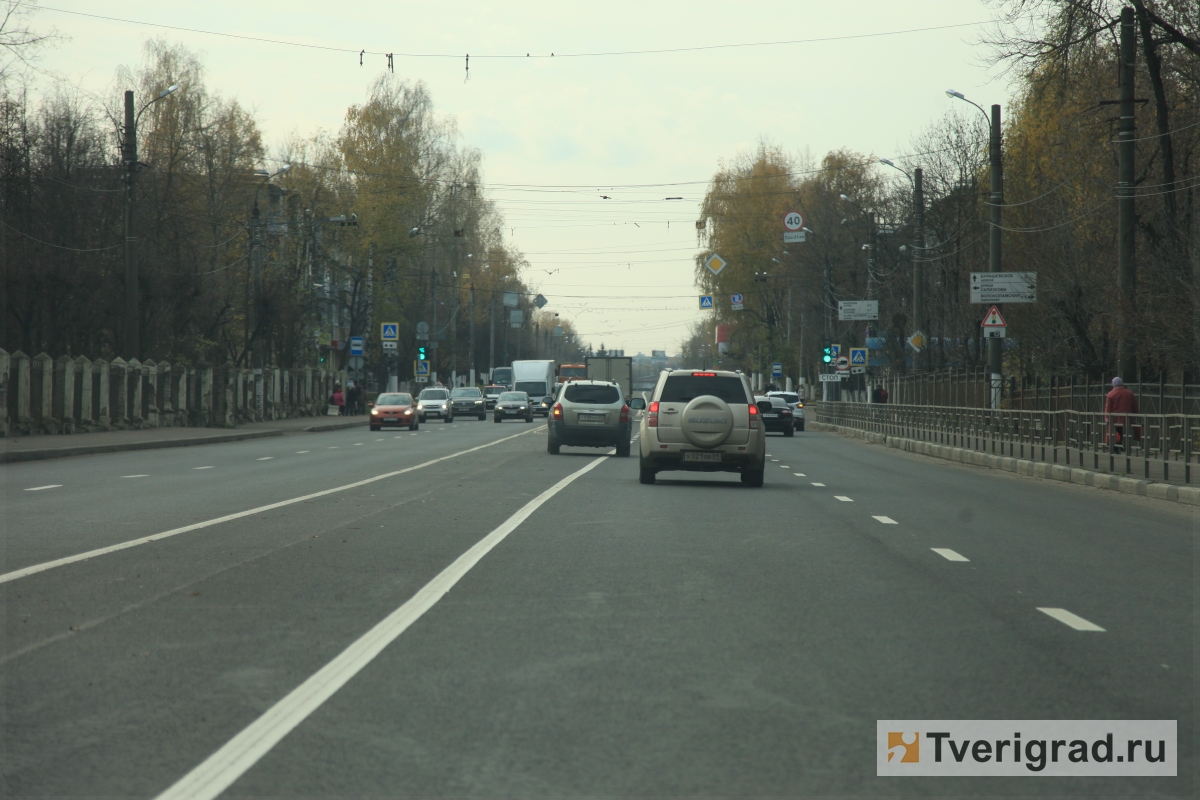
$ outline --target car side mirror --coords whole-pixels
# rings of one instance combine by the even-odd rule
[[[758,408],[761,413],[766,413],[771,411],[773,407],[771,402],[763,401],[756,404]]]
[[[375,404],[374,402],[369,402],[366,404],[367,408],[374,408]]]
[[[631,399],[629,406],[632,410],[644,410],[646,406],[644,399],[639,397]]]

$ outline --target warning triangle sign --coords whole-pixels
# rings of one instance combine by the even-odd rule
[[[992,305],[980,327],[1007,327],[1006,323],[996,305]]]

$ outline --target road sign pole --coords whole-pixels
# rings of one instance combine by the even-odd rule
[[[923,226],[924,208],[923,185],[923,169],[917,166],[914,171],[914,194],[913,198],[914,214],[914,242],[911,261],[913,272],[913,331],[926,331],[923,308],[923,269],[924,237]],[[913,360],[914,372],[919,372],[927,361],[927,357],[917,352]]]
[[[1001,106],[997,104],[991,106],[990,155],[991,174],[989,260],[989,272],[1001,272],[1001,249],[1002,241],[1001,216],[1003,201],[1003,174],[1001,140]],[[991,407],[995,409],[999,408],[1002,383],[1002,341],[998,339],[988,339],[988,364],[991,377]]]

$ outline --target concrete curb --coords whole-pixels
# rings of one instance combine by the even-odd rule
[[[144,441],[20,451],[8,451],[0,452],[0,463],[17,463],[85,455],[180,447],[231,442],[281,436],[286,435],[280,430],[269,430],[215,435],[182,439]]]
[[[301,432],[317,432],[343,430],[361,426],[368,426],[368,419],[364,418],[363,420],[329,424],[327,425],[317,425],[303,428]]]
[[[831,424],[811,421],[807,424],[815,430],[835,432],[901,450],[953,461],[1009,471],[1020,475],[1067,482],[1190,505],[1200,506],[1200,487],[1181,486],[1091,471],[1067,466],[994,455],[971,450],[859,430]]]

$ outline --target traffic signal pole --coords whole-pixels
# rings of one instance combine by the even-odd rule
[[[990,180],[991,186],[990,207],[989,272],[1001,272],[1001,250],[1002,238],[1001,219],[1003,200],[1003,174],[1001,140],[1001,106],[995,103],[991,108],[990,155]],[[1003,340],[999,338],[988,338],[988,364],[991,377],[991,406],[994,410],[1000,407],[1002,384],[1002,348]]]

